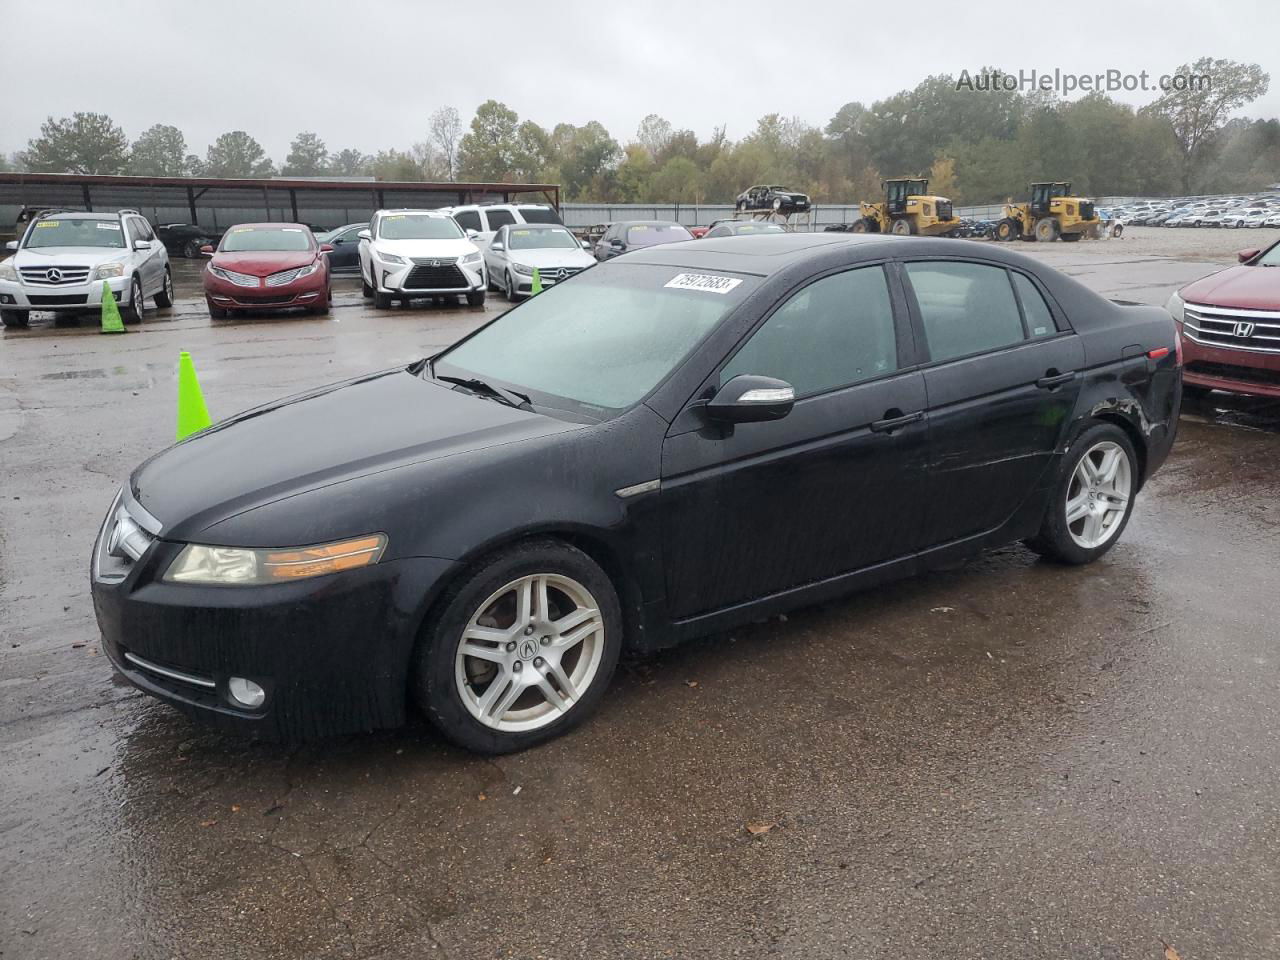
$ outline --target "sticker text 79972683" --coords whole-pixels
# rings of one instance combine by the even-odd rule
[[[724,295],[730,292],[741,283],[741,279],[706,274],[688,273],[680,273],[663,285],[667,288],[690,290]]]

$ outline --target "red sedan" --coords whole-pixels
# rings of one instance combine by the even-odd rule
[[[1259,396],[1280,398],[1280,242],[1263,251],[1251,249],[1238,252],[1240,264],[1195,282],[1177,291],[1167,305],[1179,327],[1184,357],[1184,388],[1190,393],[1206,393],[1212,389]]]
[[[211,318],[222,319],[233,311],[297,308],[320,314],[329,312],[331,296],[329,267],[326,255],[333,247],[319,244],[307,226],[293,223],[241,224],[231,228],[223,235],[216,251],[209,245],[201,250],[212,258],[203,275],[203,286]]]

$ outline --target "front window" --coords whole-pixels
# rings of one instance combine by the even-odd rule
[[[435,370],[453,375],[482,378],[530,395],[535,405],[576,412],[598,420],[637,403],[659,384],[732,309],[756,287],[758,279],[672,267],[620,262],[601,265],[522,303],[439,357]]]
[[[683,226],[676,224],[643,224],[629,227],[627,231],[626,243],[630,247],[643,247],[691,239],[692,235]]]
[[[393,214],[382,217],[379,221],[377,238],[387,240],[434,240],[461,239],[464,235],[457,222],[452,218],[440,216],[412,215]]]
[[[519,211],[525,223],[538,224],[558,224],[562,222],[556,211],[549,207],[519,207]]]
[[[311,249],[311,239],[307,231],[300,227],[235,227],[224,235],[220,248],[221,252],[303,252]]]
[[[82,218],[69,219],[47,219],[37,221],[31,229],[26,244],[26,248],[80,247],[125,248],[124,234],[118,220],[101,220]]]
[[[567,229],[524,229],[513,227],[509,232],[509,250],[530,249],[575,249],[579,247],[579,243]]]

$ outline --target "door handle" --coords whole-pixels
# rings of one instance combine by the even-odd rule
[[[897,409],[887,410],[885,418],[870,423],[870,430],[879,433],[886,433],[919,421],[923,420],[924,412],[920,411],[904,415]]]
[[[1041,389],[1053,390],[1073,380],[1075,375],[1074,371],[1069,371],[1065,373],[1058,373],[1051,368],[1044,376],[1035,382],[1037,387]]]

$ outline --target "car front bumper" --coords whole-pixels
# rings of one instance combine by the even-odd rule
[[[252,310],[312,307],[327,301],[329,277],[321,270],[309,276],[278,286],[243,287],[213,275],[206,270],[203,279],[203,286],[206,297],[211,306],[227,310]]]
[[[430,557],[388,560],[366,568],[294,582],[253,587],[190,585],[164,582],[160,579],[183,545],[157,539],[119,581],[102,578],[96,559],[102,549],[102,536],[95,545],[91,589],[104,652],[119,674],[145,692],[166,701],[191,718],[231,732],[267,740],[292,741],[401,725],[405,721],[409,666],[423,615],[455,563]],[[266,690],[266,700],[257,710],[242,706],[230,694],[231,677],[247,678]]]
[[[374,258],[373,263],[377,291],[398,296],[432,296],[442,294],[465,294],[484,290],[486,285],[483,260],[474,263],[446,262],[447,258],[441,258],[440,266],[432,267],[429,260],[423,263],[393,264]]]
[[[1182,334],[1184,365],[1183,383],[1199,387],[1268,398],[1280,398],[1280,352],[1268,353],[1255,350],[1211,347],[1194,341]]]
[[[56,312],[86,310],[101,306],[102,300],[103,279],[79,284],[42,285],[8,280],[0,280],[0,308],[18,310],[52,311]],[[127,304],[131,289],[129,276],[107,278],[105,282],[119,303]]]

